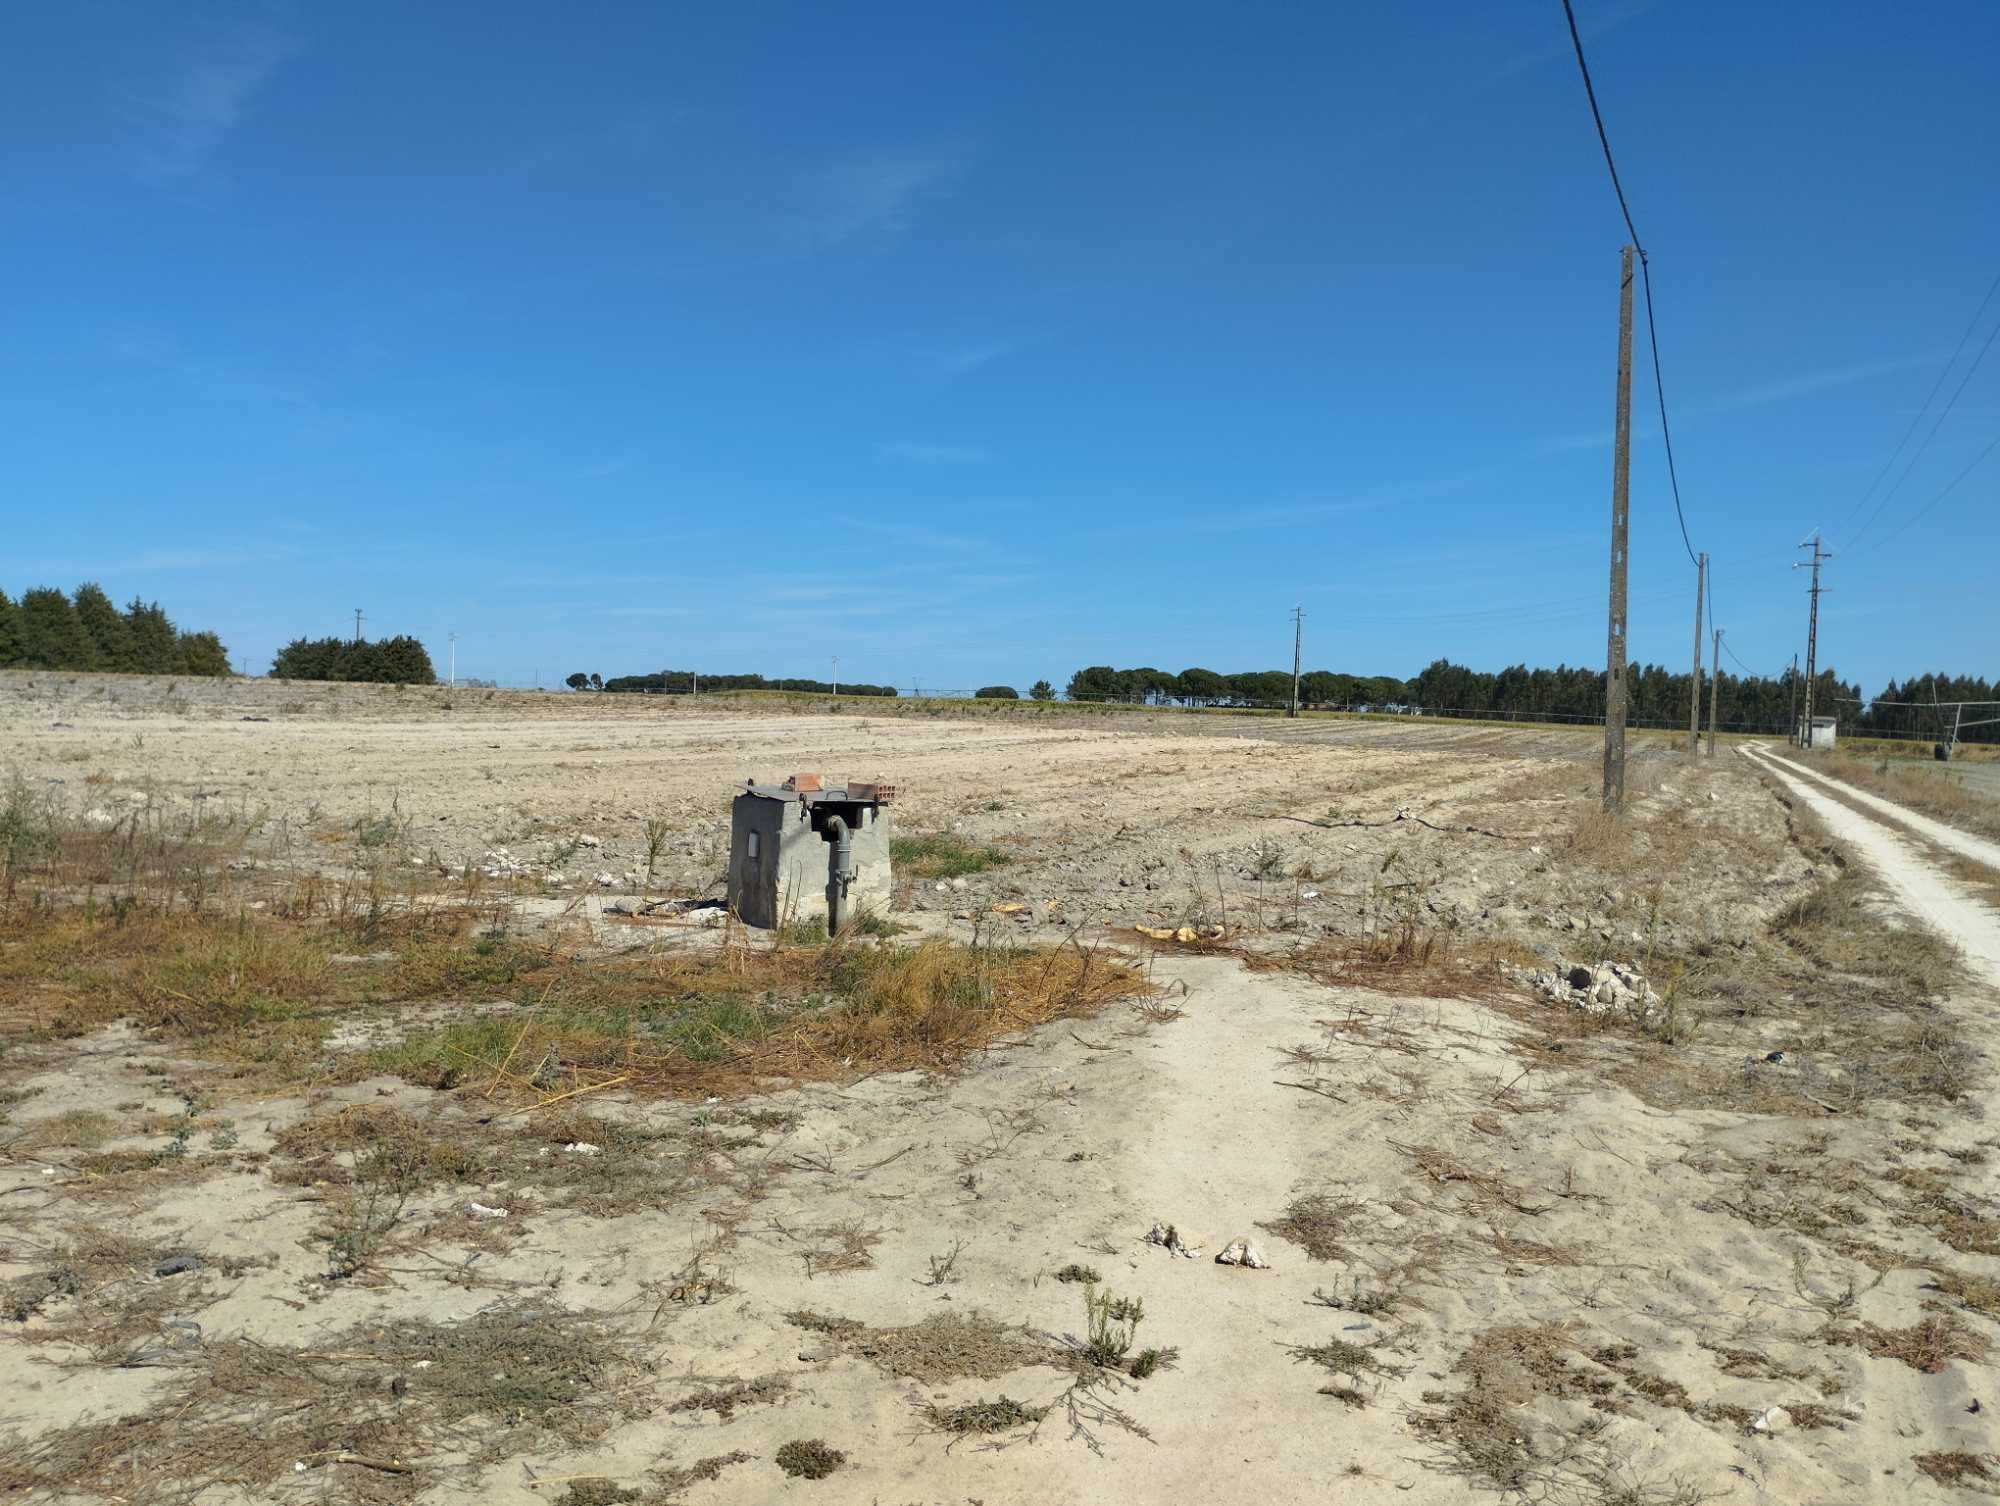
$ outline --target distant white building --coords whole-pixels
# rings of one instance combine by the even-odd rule
[[[1798,729],[1798,740],[1803,746],[1816,749],[1830,749],[1836,746],[1837,718],[1830,716],[1813,716],[1809,723],[1802,717]]]

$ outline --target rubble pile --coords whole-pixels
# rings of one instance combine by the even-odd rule
[[[1558,962],[1555,968],[1525,973],[1525,980],[1539,996],[1595,1016],[1620,1014],[1643,1019],[1655,1013],[1665,1003],[1642,974],[1630,962],[1602,961],[1593,966]]]

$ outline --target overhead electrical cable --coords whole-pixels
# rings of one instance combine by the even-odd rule
[[[1940,370],[1934,384],[1881,469],[1842,522],[1840,532],[1862,511],[1890,471],[1927,412],[1981,320],[1996,291],[2000,291],[2000,274],[1996,274],[1950,357]]]
[[[1637,231],[1622,184],[1595,92],[1571,0],[1562,0],[1585,91],[1617,200],[1641,268],[1650,352],[1670,487],[1684,547],[1691,563],[1698,565],[1688,532],[1678,481],[1663,384],[1648,255]]]

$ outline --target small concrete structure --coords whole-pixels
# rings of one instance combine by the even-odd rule
[[[1813,716],[1808,726],[1807,720],[1801,717],[1798,728],[1798,741],[1802,746],[1815,749],[1830,749],[1836,746],[1837,718],[1829,716]]]
[[[885,912],[891,900],[890,818],[886,806],[895,793],[892,785],[859,783],[825,788],[818,774],[798,774],[777,786],[759,785],[752,779],[734,800],[727,896],[731,909],[746,924],[771,929],[804,918],[825,918],[832,932],[864,911]]]

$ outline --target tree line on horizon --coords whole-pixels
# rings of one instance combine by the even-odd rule
[[[1440,658],[1411,680],[1314,670],[1300,675],[1300,700],[1309,707],[1459,712],[1526,719],[1601,720],[1605,710],[1605,672],[1583,667],[1530,668],[1520,664],[1495,672],[1476,671]],[[1288,706],[1292,695],[1292,675],[1279,669],[1225,675],[1197,667],[1174,673],[1150,668],[1120,669],[1100,665],[1078,670],[1067,683],[1067,700],[1250,708]],[[1924,675],[1899,684],[1893,679],[1878,702],[1864,703],[1860,687],[1826,669],[1814,680],[1815,713],[1835,715],[1845,730],[1864,735],[1941,738],[1951,730],[1951,710],[1935,711],[1932,704],[2000,698],[2000,684],[1971,677]],[[1723,729],[1785,734],[1803,708],[1803,675],[1789,668],[1777,677],[1720,673],[1714,680],[1717,721]],[[1686,726],[1691,675],[1654,664],[1628,666],[1628,714],[1633,723]],[[1963,741],[2000,742],[2000,726],[1965,728]],[[1701,720],[1708,724],[1711,676],[1703,674]]]
[[[296,638],[278,652],[269,674],[275,679],[427,685],[438,683],[433,664],[423,643],[412,636],[400,635],[379,640],[327,637],[315,639]]]
[[[66,671],[94,671],[224,677],[232,673],[227,651],[215,632],[180,630],[157,603],[135,598],[121,611],[99,584],[86,582],[67,595],[56,587],[25,589],[18,602],[0,590],[0,667]]]
[[[768,679],[759,674],[715,674],[668,670],[649,674],[617,676],[602,681],[601,690],[612,693],[687,694],[693,692],[697,680],[703,690],[766,690],[818,694],[832,694],[835,686],[827,681],[795,678]],[[842,681],[838,682],[838,693],[843,696],[870,697],[895,697],[898,693],[894,687]]]

